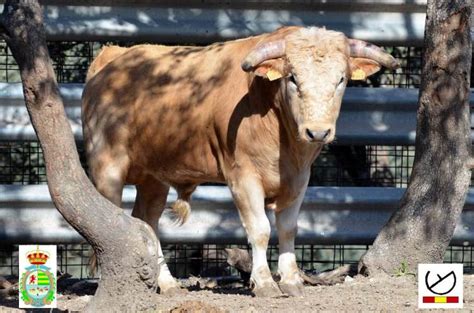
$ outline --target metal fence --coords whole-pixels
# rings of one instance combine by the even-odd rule
[[[44,1],[46,34],[48,39],[56,41],[64,40],[71,41],[104,40],[145,41],[165,43],[207,43],[243,37],[271,31],[285,25],[323,25],[330,29],[339,30],[352,37],[378,43],[386,42],[408,45],[420,45],[423,38],[426,0],[412,0],[408,1],[390,0],[379,1],[371,0],[333,0],[329,1],[285,0],[183,0],[177,1],[125,0],[113,1],[107,0],[87,1],[65,0],[63,1]]]
[[[414,155],[414,147],[397,145],[387,146],[361,145],[352,146],[342,145],[331,145],[326,147],[313,166],[311,185],[324,186],[375,186],[406,187],[410,173]],[[0,184],[13,184],[22,185],[47,183],[40,145],[33,141],[0,141]],[[237,275],[233,271],[225,266],[224,245],[185,244],[181,245],[174,244],[165,246],[165,253],[172,272],[179,277],[186,277],[191,274],[208,276]],[[87,69],[93,58],[103,45],[112,42],[70,41],[57,41],[48,43],[59,83],[83,83]],[[352,83],[352,87],[381,87],[418,88],[420,83],[422,48],[416,47],[396,47],[390,46],[385,48],[402,61],[402,68],[395,71],[386,71],[373,76],[366,82]],[[365,245],[297,245],[297,256],[300,266],[306,270],[322,270],[356,262],[369,246]],[[61,270],[81,278],[88,277],[88,260],[91,250],[87,244],[65,244],[59,246],[58,265]],[[20,82],[18,68],[5,44],[0,42],[0,82]],[[0,246],[0,275],[17,275],[18,260],[17,249],[14,245]],[[447,251],[446,262],[463,262],[467,271],[474,271],[474,246],[454,246]],[[196,42],[201,43],[218,38],[230,38],[238,35],[221,33],[211,36],[201,35]],[[274,268],[277,262],[277,246],[271,246],[268,252],[270,265]],[[50,27],[49,34],[52,39],[62,39],[66,35]],[[126,31],[122,31],[122,41],[112,41],[122,45],[132,45]],[[417,30],[406,37],[413,41],[419,43],[420,32]],[[103,36],[98,32],[100,38],[112,38],[117,35]],[[163,35],[167,42],[172,42],[172,37]],[[296,1],[301,10],[304,1]],[[81,147],[79,151],[85,165]],[[418,8],[414,14],[422,14]],[[134,36],[134,40],[146,37]],[[186,5],[195,5],[189,0]],[[178,40],[187,40],[185,35]],[[418,2],[412,6],[419,7]],[[239,246],[248,249],[247,245]],[[220,6],[224,2],[217,1]],[[82,35],[74,35],[77,39]],[[289,4],[284,0],[284,6]],[[380,35],[373,36],[380,39]],[[72,9],[70,14],[75,14]]]
[[[165,254],[169,268],[174,275],[179,278],[186,278],[191,275],[196,276],[208,277],[239,276],[238,272],[227,265],[223,248],[234,248],[249,249],[248,245],[184,245],[168,245],[165,250]],[[356,264],[370,246],[364,245],[297,245],[296,254],[300,268],[308,272],[318,272],[348,264]],[[94,274],[90,273],[89,262],[92,250],[88,244],[58,245],[58,269],[63,272],[68,273],[77,278],[95,278]],[[474,274],[474,246],[450,246],[445,255],[445,262],[464,264],[464,272]],[[0,247],[0,276],[18,276],[18,246]],[[278,261],[278,246],[270,246],[267,253],[269,264],[272,270],[276,270]]]
[[[50,54],[57,77],[58,83],[84,83],[88,67],[93,59],[104,45],[114,44],[124,46],[130,46],[141,42],[110,41],[92,42],[60,41],[62,42],[49,42],[48,45]],[[420,83],[422,54],[423,50],[421,47],[391,46],[387,46],[384,48],[401,62],[401,68],[393,71],[386,70],[369,77],[367,81],[350,82],[348,86],[369,87],[389,87],[418,88]],[[10,51],[4,42],[0,42],[0,82],[20,82],[18,66],[15,62]]]

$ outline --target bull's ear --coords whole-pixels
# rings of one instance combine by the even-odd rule
[[[274,59],[263,62],[254,68],[252,71],[255,75],[272,81],[288,76],[290,72],[287,65],[286,61],[280,58],[278,59]]]
[[[381,69],[381,65],[377,62],[373,60],[365,58],[352,58],[351,56],[350,60],[351,80],[365,80],[367,77],[372,75],[377,72]]]

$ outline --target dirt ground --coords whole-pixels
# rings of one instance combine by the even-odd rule
[[[201,289],[195,286],[191,286],[186,294],[172,297],[156,295],[157,312],[260,312],[294,312],[343,311],[412,312],[417,310],[417,289],[415,277],[411,276],[397,277],[388,277],[377,278],[356,277],[352,280],[348,279],[344,283],[331,286],[308,286],[305,291],[306,296],[294,298],[285,297],[268,299],[264,298],[253,298],[246,287],[226,287],[212,286],[212,282]],[[79,296],[73,293],[58,296],[58,311],[77,311],[82,309],[92,296],[88,295]],[[464,275],[464,309],[456,312],[474,312],[474,275]],[[16,308],[18,299],[0,300],[0,312],[24,312]]]

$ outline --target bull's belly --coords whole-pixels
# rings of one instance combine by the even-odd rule
[[[166,182],[167,184],[178,189],[180,186],[199,185],[205,183],[225,183],[225,178],[216,174],[218,173],[213,173],[197,171],[194,171],[190,169],[176,169],[174,170],[169,170],[159,173],[158,175],[162,181]]]
[[[204,183],[225,183],[225,180],[222,174],[217,167],[199,166],[198,162],[186,166],[186,164],[176,162],[174,163],[152,164],[145,165],[136,163],[131,165],[127,178],[127,183],[138,185],[146,182],[151,179],[153,179],[167,184],[173,187],[177,188],[180,186],[198,185]]]

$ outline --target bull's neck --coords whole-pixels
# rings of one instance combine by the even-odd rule
[[[258,78],[254,78],[250,85],[249,91],[250,105],[254,106],[254,112],[258,112],[259,118],[254,121],[267,130],[266,131],[271,132],[271,136],[280,150],[290,157],[292,162],[300,168],[304,168],[310,166],[323,146],[308,143],[300,140],[298,136],[298,127],[281,92],[279,92],[280,85],[278,81],[271,82],[267,80]]]

